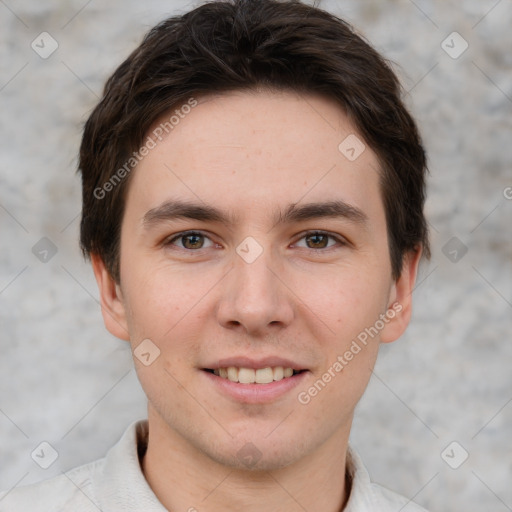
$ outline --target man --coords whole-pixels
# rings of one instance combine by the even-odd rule
[[[417,128],[401,101],[398,81],[384,60],[345,23],[324,11],[293,1],[235,0],[210,3],[157,25],[107,82],[103,98],[86,123],[80,153],[83,186],[82,249],[90,256],[100,292],[104,322],[111,333],[130,342],[139,379],[148,398],[148,420],[133,424],[105,458],[34,486],[14,489],[0,500],[1,511],[200,511],[376,511],[422,510],[408,500],[370,482],[360,459],[347,445],[354,409],[369,381],[380,344],[397,340],[410,320],[413,287],[420,258],[429,252],[426,224],[423,213],[426,161]]]

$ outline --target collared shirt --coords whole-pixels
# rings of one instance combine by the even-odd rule
[[[0,495],[0,512],[167,512],[147,483],[140,467],[139,456],[144,453],[147,445],[148,427],[147,421],[140,421],[132,424],[126,431],[120,440],[108,453],[104,458],[77,468],[45,481],[28,486],[15,488]],[[358,455],[350,448],[347,458],[348,475],[351,482],[350,497],[344,512],[427,512],[409,500],[372,482]]]

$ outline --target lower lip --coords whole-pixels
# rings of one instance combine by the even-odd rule
[[[245,403],[258,404],[271,402],[279,398],[288,393],[302,382],[308,372],[305,371],[283,379],[266,384],[243,384],[231,381],[206,371],[201,370],[204,375],[209,379],[212,384],[224,394],[240,402]]]

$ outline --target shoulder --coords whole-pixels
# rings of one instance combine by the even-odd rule
[[[416,504],[411,500],[375,483],[371,482],[370,477],[359,455],[350,447],[347,456],[347,470],[351,480],[351,489],[348,503],[345,509],[345,512],[427,512],[425,509]]]
[[[119,440],[108,452],[106,457],[63,473],[56,477],[39,483],[22,487],[16,487],[0,495],[0,512],[91,512],[121,510],[131,511],[148,510],[163,510],[144,478],[139,463],[139,451],[146,449],[148,428],[147,421],[139,421],[131,424]]]
[[[371,483],[372,491],[372,499],[376,509],[380,512],[395,512],[399,510],[403,512],[427,512],[426,510],[407,498],[375,483]]]
[[[45,481],[26,486],[18,487],[0,494],[0,512],[63,512],[71,510],[75,512],[97,512],[92,483],[95,474],[102,471],[105,459],[100,460],[84,465]]]

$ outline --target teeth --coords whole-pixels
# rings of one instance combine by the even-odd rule
[[[241,367],[238,371],[238,381],[243,384],[255,383],[255,373],[256,373],[254,369],[242,368]]]
[[[234,382],[238,382],[244,384],[251,384],[255,383],[260,384],[266,384],[292,376],[294,371],[292,368],[284,368],[281,366],[276,367],[268,367],[256,370],[249,368],[242,368],[232,367],[215,369],[214,374]]]
[[[259,384],[264,384],[273,382],[274,378],[273,377],[273,372],[272,368],[268,367],[269,368],[265,368],[256,370],[255,375],[255,382]]]
[[[283,379],[284,377],[284,371],[283,367],[277,367],[273,369],[273,380],[278,381]]]
[[[227,368],[227,377],[230,381],[234,382],[238,382],[238,376],[239,372],[237,368],[235,367],[231,367]]]

